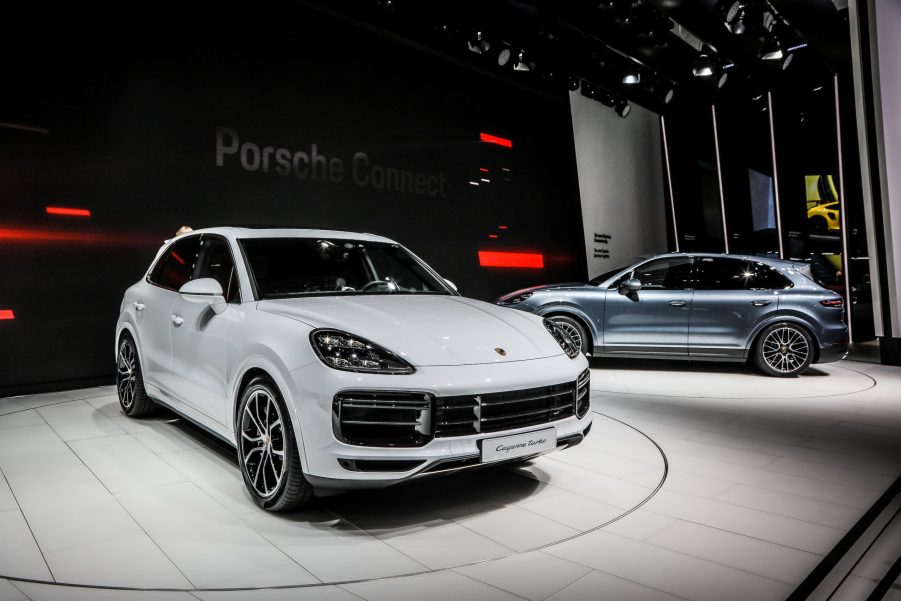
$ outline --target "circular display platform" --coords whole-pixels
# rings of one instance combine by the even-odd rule
[[[806,372],[797,377],[782,378],[765,376],[751,367],[739,364],[716,364],[712,363],[614,359],[610,360],[599,358],[592,360],[592,391],[599,392],[677,397],[714,397],[723,399],[784,398],[807,398],[836,396],[856,393],[874,387],[875,381],[870,376],[836,363],[812,365]]]
[[[307,509],[287,514],[268,514],[249,499],[231,449],[169,413],[150,419],[136,420],[123,417],[110,387],[7,400],[0,413],[0,464],[9,486],[0,479],[0,515],[19,552],[0,554],[0,577],[103,587],[182,590],[312,586],[414,574],[490,561],[546,547],[602,527],[635,510],[654,494],[666,477],[666,457],[651,439],[623,422],[595,413],[593,431],[582,444],[514,467],[497,466],[414,482],[382,490],[354,492],[315,500]]]

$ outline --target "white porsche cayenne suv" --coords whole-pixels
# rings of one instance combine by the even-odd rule
[[[236,447],[245,484],[257,505],[275,512],[299,506],[314,495],[355,488],[381,487],[416,478],[506,461],[520,461],[580,442],[591,428],[588,364],[572,340],[553,323],[537,316],[462,297],[452,285],[399,243],[373,235],[324,230],[218,227],[198,231],[166,242],[143,278],[125,292],[116,329],[117,390],[123,411],[132,418],[145,415],[160,403]]]

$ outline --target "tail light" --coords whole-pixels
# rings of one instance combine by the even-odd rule
[[[844,304],[844,299],[829,299],[820,301],[820,304],[826,307],[835,308],[843,308]]]

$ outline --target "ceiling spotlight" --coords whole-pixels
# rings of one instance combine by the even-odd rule
[[[630,114],[631,110],[631,106],[629,102],[625,100],[621,100],[616,103],[615,110],[618,115],[622,118],[626,118]]]
[[[511,49],[505,45],[498,53],[497,61],[498,65],[502,67],[506,65],[509,61],[511,57]]]
[[[580,86],[580,79],[575,76],[570,76],[568,79],[568,84],[569,90],[574,91],[578,90]]]
[[[472,52],[478,54],[482,54],[488,51],[491,46],[489,42],[483,38],[483,35],[481,31],[475,31],[467,42],[468,49]]]
[[[780,63],[781,68],[783,71],[788,69],[790,65],[793,60],[794,54],[790,52],[786,52]]]
[[[704,46],[694,61],[692,68],[692,74],[696,77],[711,77],[714,75],[715,65],[715,60],[709,48]]]
[[[717,79],[716,84],[718,89],[722,89],[725,85],[728,79],[728,71],[721,71]]]
[[[674,97],[675,91],[674,87],[670,86],[664,88],[664,91],[662,99],[664,104],[667,105],[671,103]]]
[[[625,85],[634,85],[639,84],[641,80],[641,76],[640,72],[637,68],[633,66],[628,66],[624,71],[622,82]]]
[[[743,34],[747,28],[746,22],[748,15],[748,10],[747,3],[741,0],[732,0],[725,3],[722,7],[724,18],[724,25],[732,34],[739,35]]]
[[[518,53],[516,58],[513,63],[513,69],[516,71],[530,71],[534,67],[534,63],[529,62],[524,51],[520,50]]]
[[[759,56],[761,60],[780,61],[784,58],[785,54],[782,43],[780,42],[778,38],[771,38],[762,45]]]

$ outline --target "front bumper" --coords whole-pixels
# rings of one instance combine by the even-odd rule
[[[589,365],[584,357],[574,359],[561,355],[541,359],[476,365],[418,367],[416,373],[408,375],[381,375],[337,371],[320,364],[310,364],[292,372],[293,395],[302,437],[302,450],[306,477],[320,491],[383,487],[420,477],[486,465],[479,462],[483,440],[552,428],[556,430],[557,449],[579,443],[591,426],[591,411],[580,419],[575,415],[547,423],[494,432],[436,438],[419,447],[390,447],[358,446],[338,441],[332,429],[332,407],[335,394],[353,389],[422,392],[438,396],[480,395],[557,384],[576,380]],[[408,462],[409,468],[404,471],[356,470],[357,463],[369,465],[400,461]]]

